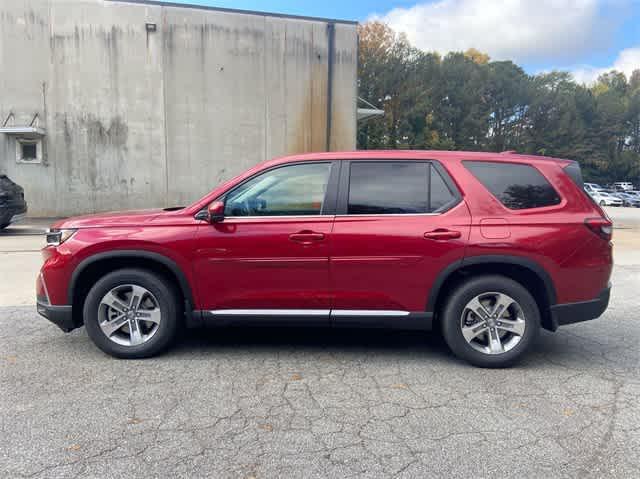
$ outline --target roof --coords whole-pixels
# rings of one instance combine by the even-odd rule
[[[6,126],[0,127],[0,133],[4,133],[10,135],[20,136],[34,138],[40,138],[46,135],[46,130],[40,127],[27,125],[29,126]]]
[[[195,9],[238,14],[252,15],[273,17],[289,19],[330,23],[337,23],[341,24],[358,25],[357,21],[306,16],[248,10],[235,9],[192,4],[187,4],[171,2],[167,2],[154,0],[106,0],[117,3],[125,3],[165,7]]]
[[[422,160],[435,159],[444,161],[451,160],[463,160],[519,162],[535,162],[539,161],[570,162],[570,160],[534,155],[518,154],[510,151],[501,153],[489,152],[451,151],[429,150],[358,150],[360,151],[310,153],[297,155],[293,155],[272,160],[276,163],[291,161],[332,160],[371,159],[383,159]]]

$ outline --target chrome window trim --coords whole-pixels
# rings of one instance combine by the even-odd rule
[[[397,217],[420,216],[436,216],[444,214],[442,213],[402,213],[398,214],[344,214],[336,215],[336,217],[360,217],[364,216],[379,217]]]
[[[233,220],[256,219],[270,219],[291,218],[295,219],[318,218],[326,218],[359,217],[369,216],[370,217],[397,217],[420,216],[438,216],[444,213],[403,213],[401,214],[350,214],[328,215],[287,215],[265,216],[245,216],[225,217],[224,222],[227,222]]]
[[[291,219],[289,218],[296,219],[319,218],[330,219],[335,217],[335,215],[268,215],[270,216],[264,215],[266,216],[235,216],[225,217],[223,222],[227,222],[233,220],[256,219]]]

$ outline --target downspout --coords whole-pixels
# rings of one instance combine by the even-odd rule
[[[332,110],[333,90],[333,76],[335,56],[335,23],[328,23],[327,27],[328,39],[328,73],[327,86],[326,129],[326,151],[331,151]]]

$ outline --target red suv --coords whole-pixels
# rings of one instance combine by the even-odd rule
[[[43,265],[37,281],[37,311],[67,332],[84,324],[95,345],[113,356],[128,358],[150,357],[169,346],[181,326],[290,323],[348,327],[381,327],[428,330],[437,324],[453,353],[478,366],[509,366],[531,346],[541,327],[553,331],[565,324],[594,319],[608,306],[612,265],[611,221],[583,190],[579,165],[571,161],[511,154],[423,151],[363,151],[302,155],[265,162],[221,186],[188,207],[91,215],[58,221],[48,233]]]

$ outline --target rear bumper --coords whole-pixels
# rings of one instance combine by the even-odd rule
[[[597,298],[589,301],[564,304],[551,306],[551,314],[553,330],[560,326],[586,321],[597,318],[604,313],[608,306],[610,297],[611,285],[610,283],[599,295]]]
[[[63,332],[69,332],[78,327],[74,323],[72,313],[72,306],[67,305],[63,306],[53,306],[39,301],[37,304],[37,312],[42,316],[58,326]]]

